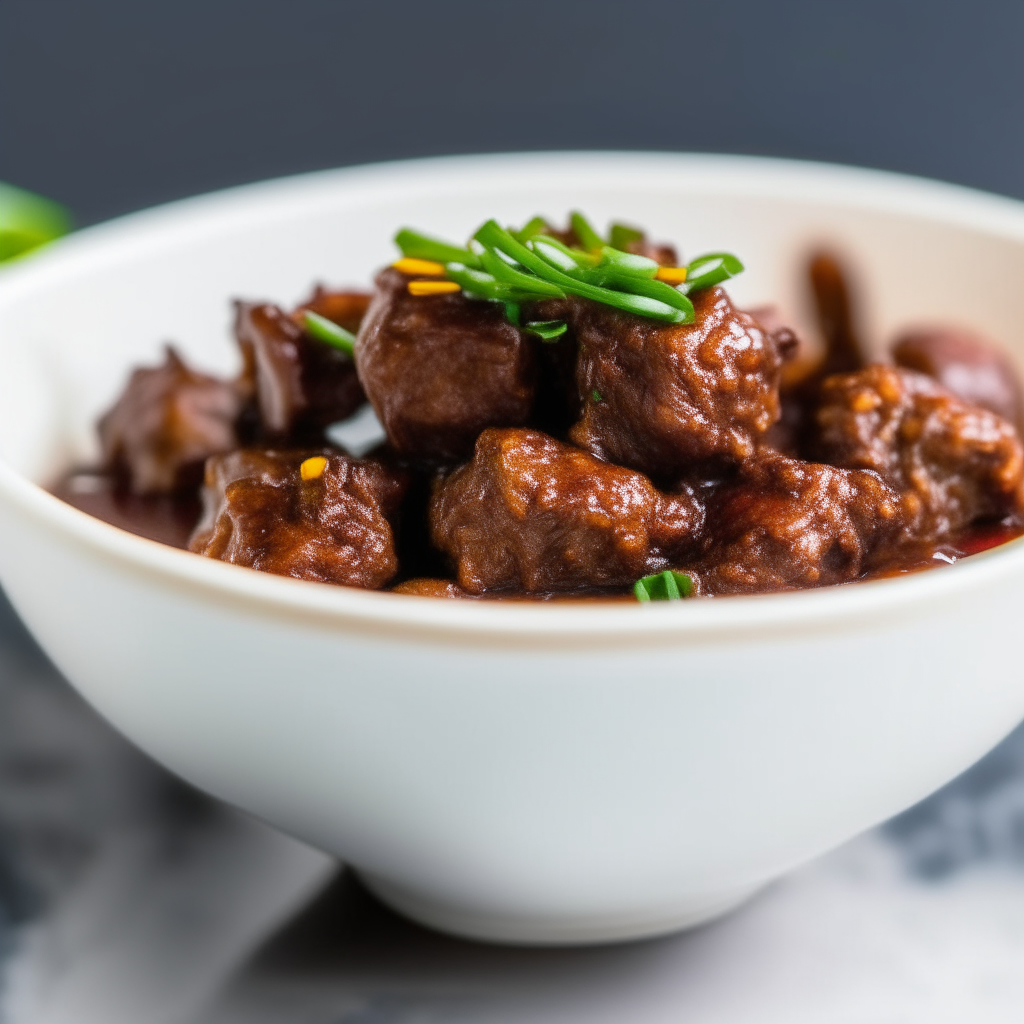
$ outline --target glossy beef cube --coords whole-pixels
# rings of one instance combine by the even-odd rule
[[[300,326],[302,306],[293,316],[271,304],[237,302],[236,308],[235,334],[243,356],[244,367],[242,379],[252,396],[258,416],[257,436],[275,443],[319,441],[326,426],[351,416],[365,401],[352,358],[345,353],[313,337]],[[317,298],[315,294],[309,308],[316,308]]]
[[[994,412],[1015,425],[1020,426],[1022,409],[1020,387],[1014,367],[1005,353],[981,337],[962,329],[935,327],[906,332],[892,345],[892,355],[897,365],[927,374],[961,399]]]
[[[874,365],[855,373],[831,376],[824,381],[816,417],[817,445],[820,458],[839,467],[874,470],[901,494],[901,504],[909,536],[922,541],[950,534],[979,519],[1021,512],[1024,450],[1014,427],[995,413],[962,400],[925,375],[898,367]]]
[[[576,371],[578,389],[585,405],[582,417],[570,432],[571,440],[601,457],[661,478],[671,478],[702,464],[743,462],[751,457],[764,434],[780,416],[779,383],[783,358],[773,334],[764,330],[750,314],[735,309],[724,289],[712,288],[694,295],[696,318],[693,324],[665,324],[581,299],[574,303],[572,321],[579,349]]]
[[[210,459],[206,465],[203,517],[191,539],[189,550],[212,558],[299,579],[373,589],[386,585],[398,570],[393,524],[407,481],[404,475],[373,459],[359,460],[331,448],[283,451],[244,449]]]
[[[708,501],[707,526],[702,555],[686,567],[701,594],[756,593],[835,584],[857,579],[867,567],[873,551],[900,530],[900,496],[875,473],[815,464],[764,451],[756,463],[749,464],[742,479],[720,487]]]
[[[437,486],[429,513],[433,543],[448,554],[456,566],[459,585],[471,593],[513,588],[529,592],[559,591],[629,585],[642,576],[666,568],[691,545],[704,517],[701,506],[692,493],[666,494],[658,491],[643,474],[601,461],[586,452],[531,429],[488,429],[479,436],[472,461],[453,472]]]
[[[376,294],[360,331],[356,350],[360,379],[394,450],[406,459],[448,464],[468,457],[478,434],[488,426],[511,426],[525,423],[533,407],[536,373],[534,345],[529,337],[507,320],[502,304],[467,298],[463,293],[415,296],[408,292],[409,276],[389,267],[378,275]]]
[[[162,366],[136,369],[116,403],[97,424],[105,468],[125,479],[131,492],[140,495],[168,494],[198,486],[206,457],[237,447],[235,424],[241,408],[241,395],[233,384],[192,370],[170,345]]]

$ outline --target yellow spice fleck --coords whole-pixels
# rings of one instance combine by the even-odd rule
[[[685,282],[688,270],[684,267],[660,267],[655,275],[656,279],[673,285],[679,284]]]
[[[403,257],[391,265],[402,273],[414,275],[442,275],[445,271],[444,265],[434,261],[408,257]]]
[[[303,481],[309,481],[317,479],[322,476],[327,465],[327,459],[322,456],[314,456],[303,461],[300,466],[300,474]]]
[[[456,282],[450,281],[411,281],[408,285],[408,290],[411,295],[418,296],[425,296],[450,293],[454,293],[460,291],[460,287]]]

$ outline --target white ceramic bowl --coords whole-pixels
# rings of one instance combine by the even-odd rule
[[[957,321],[983,330],[1023,356],[1024,205],[948,186],[853,169],[733,157],[580,154],[485,157],[404,163],[318,174],[199,198],[91,229],[0,275],[0,579],[22,617],[63,672],[127,737],[191,782],[344,859],[388,902],[432,926],[469,936],[529,943],[602,942],[678,929],[721,913],[776,876],[924,797],[984,753],[1024,715],[1020,646],[1024,545],[1018,541],[949,568],[890,581],[784,595],[655,606],[472,603],[416,599],[287,580],[200,558],[129,535],[67,507],[40,488],[60,467],[93,452],[93,420],[120,388],[130,364],[156,358],[159,342],[174,337],[198,364],[228,371],[235,359],[226,329],[232,295],[296,301],[314,279],[360,284],[393,254],[389,238],[403,223],[457,239],[491,215],[510,222],[582,207],[599,223],[618,216],[680,243],[686,252],[734,249],[750,268],[732,290],[742,302],[777,301],[800,324],[803,256],[820,239],[838,242],[860,268],[872,336],[884,337],[909,320]]]

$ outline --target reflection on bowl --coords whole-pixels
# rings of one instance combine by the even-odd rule
[[[828,590],[655,606],[430,601],[287,580],[196,557],[125,533],[61,503],[37,486],[71,463],[88,461],[95,417],[118,391],[130,364],[150,360],[168,337],[203,366],[231,367],[225,299],[236,294],[297,298],[314,277],[359,284],[389,256],[389,234],[402,222],[455,238],[493,214],[508,221],[583,204],[600,221],[618,217],[653,226],[691,251],[722,247],[742,253],[750,270],[732,289],[742,304],[775,301],[800,326],[799,262],[821,238],[839,243],[863,267],[873,336],[891,335],[908,321],[953,321],[981,330],[1024,357],[1016,287],[1024,275],[1024,206],[952,187],[863,171],[744,158],[637,155],[542,155],[424,161],[315,175],[192,200],[84,232],[0,276],[0,579],[26,622],[69,679],[132,740],[193,783],[347,860],[384,899],[424,922],[465,935],[516,942],[591,942],[649,935],[709,919],[790,868],[914,802],[958,773],[1004,735],[1024,713],[1024,688],[1016,650],[1017,596],[1024,585],[1024,543],[1014,542],[940,571]]]

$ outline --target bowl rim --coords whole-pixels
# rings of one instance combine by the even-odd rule
[[[891,622],[894,612],[920,612],[1024,572],[1024,536],[937,572],[921,572],[883,580],[785,593],[659,604],[437,600],[290,579],[212,560],[128,533],[64,503],[0,459],[0,498],[82,549],[202,599],[337,628],[466,644],[523,643],[544,646],[571,639],[589,644],[715,642],[726,636],[745,638],[858,627],[867,620]],[[544,176],[546,182],[565,176],[591,186],[626,175],[679,188],[699,188],[737,197],[794,198],[922,217],[1024,243],[1024,202],[960,186],[888,172],[815,162],[731,155],[593,151],[476,155],[396,161],[302,174],[226,189],[157,206],[90,227],[50,245],[0,272],[0,304],[59,283],[82,266],[122,262],[126,253],[191,241],[260,218],[277,221],[326,199],[348,194],[354,203],[369,197],[453,187],[493,189],[502,177]]]

